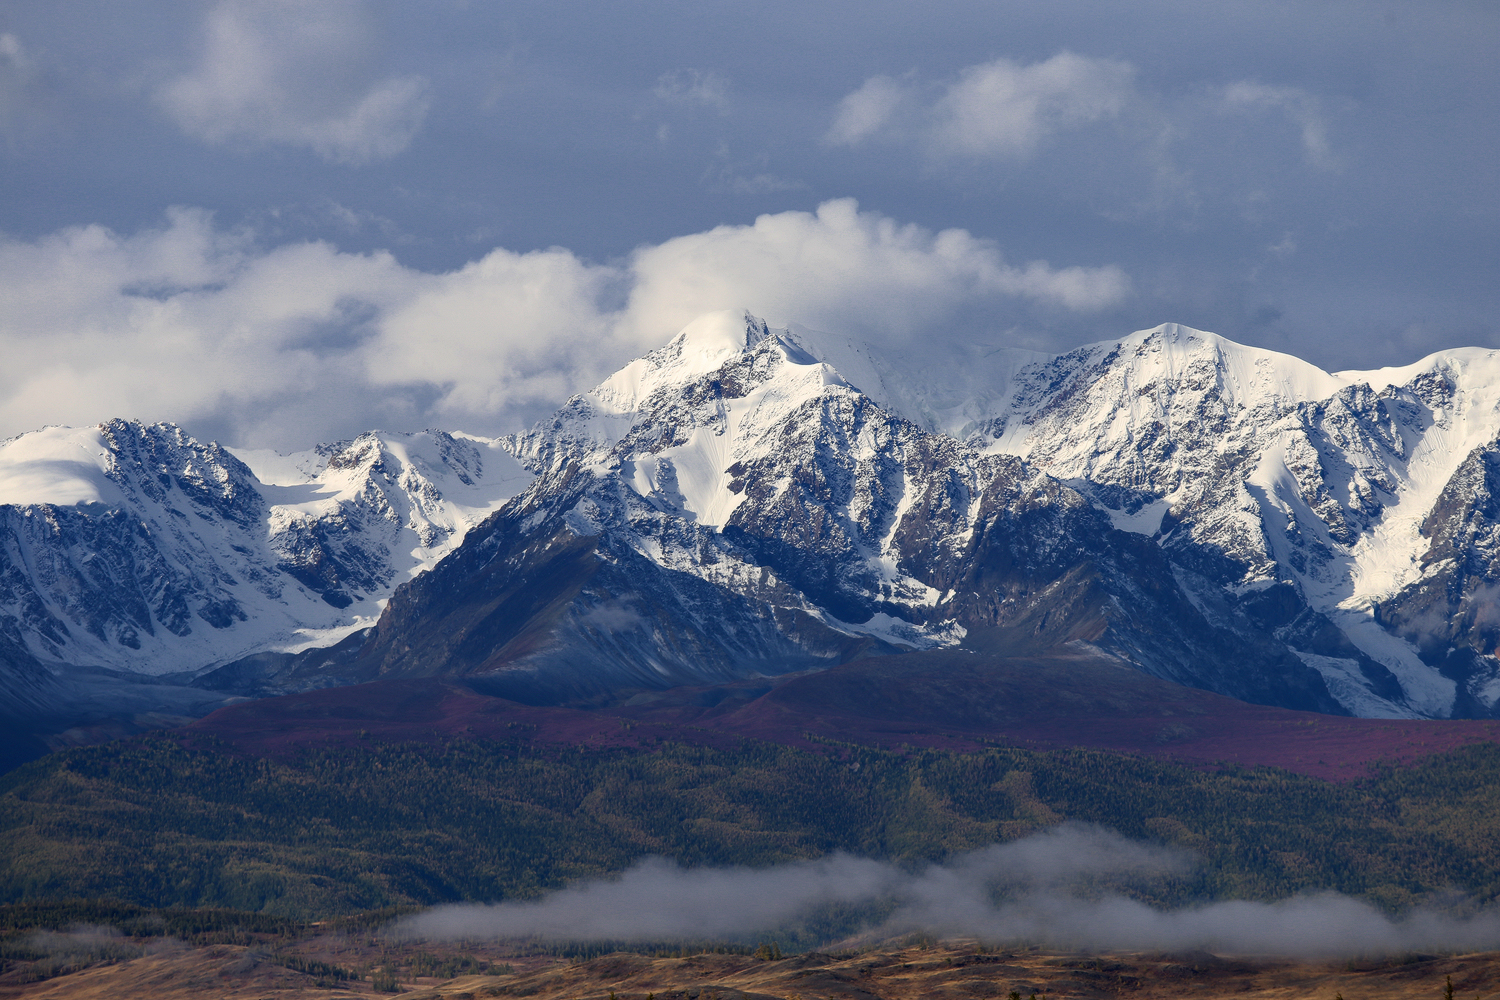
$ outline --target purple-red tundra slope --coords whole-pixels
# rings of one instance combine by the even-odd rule
[[[517,739],[544,746],[649,747],[661,740],[727,747],[746,737],[807,748],[827,747],[826,740],[894,748],[909,746],[969,751],[996,744],[1038,749],[1085,747],[1139,754],[1194,765],[1268,765],[1335,781],[1358,778],[1376,761],[1398,763],[1500,737],[1500,723],[1481,720],[1381,720],[1322,715],[1244,703],[1205,691],[1173,685],[1095,657],[999,658],[963,652],[932,652],[865,659],[824,671],[771,680],[643,692],[603,705],[538,707],[481,694],[461,684],[440,680],[391,680],[248,702],[224,708],[180,731],[187,741],[213,735],[241,753],[285,758],[318,747],[464,739]]]

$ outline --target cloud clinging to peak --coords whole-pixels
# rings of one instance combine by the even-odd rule
[[[795,322],[828,330],[851,329],[876,338],[898,337],[946,318],[962,307],[1020,299],[1087,313],[1117,304],[1131,293],[1130,279],[1118,266],[1054,268],[1043,260],[1012,266],[994,243],[957,228],[936,232],[914,225],[903,225],[877,212],[861,211],[853,198],[825,202],[813,213],[791,211],[761,216],[752,225],[724,226],[638,250],[632,264],[636,276],[626,320],[644,331],[679,328],[700,314],[740,302],[775,322]]]
[[[304,4],[279,0],[227,0],[209,12],[197,65],[162,85],[155,94],[160,105],[184,132],[208,143],[274,143],[308,148],[328,162],[358,165],[391,158],[406,149],[424,121],[430,102],[428,82],[415,74],[370,80],[364,66],[371,41],[359,5],[347,2]]]
[[[521,253],[499,248],[455,270],[432,274],[405,266],[388,252],[350,253],[318,240],[262,247],[251,230],[221,230],[204,210],[173,209],[160,226],[123,236],[99,226],[69,228],[34,241],[0,238],[0,348],[11,363],[0,370],[0,437],[52,423],[86,424],[117,416],[172,420],[235,445],[303,447],[380,426],[397,429],[437,426],[490,434],[535,420],[706,312],[743,306],[768,319],[899,344],[943,335],[958,314],[993,330],[1028,308],[1087,314],[1128,297],[1131,279],[1116,265],[1055,267],[1043,261],[1010,264],[996,244],[956,228],[939,232],[897,222],[845,199],[823,203],[815,212],[783,212],[646,246],[618,263],[591,263],[562,248]]]

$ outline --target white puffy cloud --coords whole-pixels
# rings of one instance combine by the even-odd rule
[[[434,275],[406,267],[388,253],[349,254],[321,241],[260,248],[251,232],[218,230],[207,212],[175,208],[162,226],[124,237],[97,226],[70,228],[35,241],[0,239],[0,437],[51,423],[87,424],[115,416],[177,421],[199,434],[249,446],[301,447],[379,426],[395,429],[435,426],[492,433],[529,422],[708,311],[744,306],[771,319],[887,342],[950,338],[953,316],[996,316],[1034,303],[1053,310],[1088,311],[1115,304],[1131,292],[1129,280],[1116,266],[1054,268],[1041,261],[1012,266],[993,243],[960,230],[932,231],[859,210],[851,199],[827,202],[815,212],[783,212],[642,248],[622,264],[594,265],[561,248],[523,254],[497,249],[458,270]]]
[[[574,392],[603,378],[631,348],[618,342],[614,317],[600,305],[621,273],[613,268],[586,264],[568,251],[556,248],[522,255],[499,249],[448,275],[422,276],[417,292],[383,317],[378,338],[364,351],[364,363],[372,382],[384,386],[424,381],[444,389],[434,409],[447,416],[486,420],[535,406],[555,406]]]
[[[1304,151],[1308,161],[1319,169],[1335,171],[1341,167],[1328,139],[1327,128],[1318,98],[1299,88],[1270,86],[1258,83],[1242,81],[1228,86],[1224,92],[1225,105],[1232,111],[1248,111],[1260,109],[1273,109],[1281,111],[1299,130]]]
[[[916,139],[934,153],[1017,159],[1029,158],[1047,138],[1061,130],[1119,117],[1138,98],[1134,85],[1135,67],[1124,61],[1083,56],[1064,51],[1046,60],[1028,65],[1002,58],[963,69],[955,80],[935,91],[912,80],[898,80],[884,76],[874,76],[840,102],[826,140],[834,144],[853,145],[879,137]]]
[[[271,420],[280,401],[326,392],[330,402],[349,387],[337,353],[321,350],[320,333],[338,324],[348,303],[358,299],[388,309],[405,296],[416,278],[387,255],[344,255],[325,243],[300,243],[257,253],[243,235],[216,232],[207,213],[174,209],[164,227],[123,238],[98,226],[69,229],[35,242],[0,241],[0,339],[8,362],[0,372],[0,426],[10,433],[46,423],[90,423],[115,415],[191,422],[247,409]]]
[[[639,250],[633,259],[634,282],[626,321],[645,339],[678,328],[704,312],[741,304],[775,322],[790,322],[884,338],[932,329],[960,308],[1019,298],[1086,312],[1117,304],[1131,292],[1129,278],[1116,266],[1054,268],[1040,260],[1019,267],[1008,264],[996,245],[957,228],[935,233],[916,225],[902,225],[876,212],[861,212],[853,199],[827,201],[814,213],[792,211],[761,216],[751,225],[720,227]]]
[[[836,145],[854,145],[891,130],[907,105],[915,103],[914,89],[909,82],[882,75],[869,78],[855,91],[845,96],[839,103],[833,124],[825,140]]]
[[[1117,117],[1134,96],[1134,67],[1119,60],[1088,58],[1064,51],[1045,61],[1027,66],[1003,59],[965,69],[934,106],[933,137],[948,150],[971,154],[1023,158],[1030,155],[1053,131]]]
[[[421,126],[429,106],[427,81],[420,76],[397,76],[371,82],[363,71],[372,43],[359,6],[350,2],[299,3],[289,0],[228,0],[209,12],[197,66],[160,86],[155,97],[183,131],[211,144],[241,141],[276,143],[310,148],[326,161],[356,165],[389,158],[405,150]]]

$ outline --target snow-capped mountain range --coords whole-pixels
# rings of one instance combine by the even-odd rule
[[[1500,703],[1500,589],[1500,352],[1455,349],[1396,370],[1326,373],[1302,361],[1171,324],[1054,356],[1017,351],[976,352],[956,364],[894,357],[849,340],[722,313],[704,317],[528,432],[492,441],[439,432],[376,434],[288,458],[201,445],[173,426],[116,422],[84,430],[49,428],[0,444],[0,639],[55,671],[69,664],[187,677],[264,692],[391,676],[457,674],[521,697],[545,699],[819,667],[865,653],[951,645],[1002,652],[1084,644],[1158,676],[1260,702],[1370,716],[1494,716]]]

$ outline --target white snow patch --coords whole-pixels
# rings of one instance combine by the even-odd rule
[[[1494,676],[1483,683],[1474,687],[1470,693],[1487,708],[1493,710],[1500,698],[1500,676]],[[1491,660],[1498,659],[1492,656]]]
[[[1377,389],[1409,387],[1422,376],[1445,378],[1453,387],[1451,405],[1435,411],[1432,425],[1423,429],[1405,464],[1391,469],[1398,481],[1396,503],[1386,508],[1381,522],[1354,546],[1355,567],[1352,576],[1352,591],[1341,606],[1359,611],[1393,595],[1421,577],[1420,559],[1428,544],[1419,527],[1460,465],[1475,448],[1494,444],[1500,434],[1500,352],[1471,348],[1441,352],[1410,366],[1366,372],[1347,372],[1340,375]]]
[[[327,457],[313,450],[285,454],[269,449],[248,449],[228,446],[228,451],[250,468],[258,482],[271,486],[295,486],[313,482],[326,465]]]
[[[1163,518],[1171,505],[1170,499],[1161,499],[1144,505],[1134,513],[1112,509],[1099,504],[1099,508],[1105,512],[1117,530],[1148,536],[1154,536],[1159,532]]]
[[[353,615],[349,621],[325,629],[309,628],[292,629],[287,637],[266,648],[275,652],[298,653],[309,649],[331,646],[357,632],[373,627],[378,622],[379,614],[378,610],[374,615]],[[383,599],[376,603],[378,609],[382,611],[388,600]]]
[[[1417,713],[1388,701],[1373,694],[1359,669],[1359,663],[1355,659],[1330,657],[1293,650],[1306,665],[1318,671],[1332,696],[1355,716],[1365,718],[1418,718]]]
[[[1422,661],[1414,647],[1406,641],[1385,631],[1370,616],[1352,612],[1334,612],[1330,616],[1352,642],[1368,656],[1387,667],[1396,677],[1403,689],[1408,705],[1421,717],[1446,718],[1451,715],[1457,690],[1456,683]]]
[[[724,525],[733,511],[744,500],[744,493],[731,493],[727,487],[732,478],[726,471],[734,462],[732,435],[700,426],[694,430],[686,444],[669,452],[676,474],[676,487],[687,510],[694,513],[699,523],[719,529]]]
[[[920,650],[957,645],[968,632],[965,628],[953,620],[922,626],[882,612],[874,614],[867,622],[858,624],[845,622],[827,613],[822,614],[823,620],[832,627],[850,634],[867,635],[897,645],[905,645]]]

